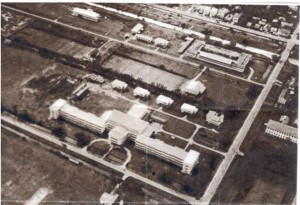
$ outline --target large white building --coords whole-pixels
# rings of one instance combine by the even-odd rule
[[[182,172],[185,173],[190,174],[193,169],[198,162],[199,157],[200,153],[193,150],[191,150],[188,152],[178,147],[169,145],[158,139],[155,139],[141,135],[139,135],[136,139],[135,143],[135,147],[140,150],[142,150],[153,155],[172,163],[180,167],[182,167]]]
[[[207,44],[203,41],[196,41],[192,47],[188,50],[186,55],[191,58],[193,58],[213,64],[221,66],[238,72],[244,72],[246,67],[251,59],[253,57],[249,54],[236,52],[226,49]]]
[[[218,113],[214,111],[210,110],[207,114],[206,117],[206,121],[211,124],[215,124],[213,125],[219,126],[223,123],[224,119],[224,115],[222,114],[223,115],[218,115]]]
[[[72,15],[77,16],[81,16],[86,19],[96,22],[98,22],[98,21],[100,18],[101,17],[100,14],[97,13],[90,9],[84,9],[75,7],[74,9],[73,7],[72,13],[73,11]]]
[[[298,131],[297,133],[297,128],[287,125],[284,124],[273,120],[269,120],[267,124],[266,123],[266,128],[265,133],[283,139],[288,140],[292,142],[297,143],[297,137]]]
[[[57,101],[52,104],[49,108],[50,114],[50,119],[58,119],[56,118],[61,117],[64,119],[80,126],[91,130],[97,132],[101,133],[104,131],[105,127],[105,120],[102,118],[95,115],[91,113],[89,113],[79,109],[76,107],[69,105],[67,101],[62,99],[58,99]]]

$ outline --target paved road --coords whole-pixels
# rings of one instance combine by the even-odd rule
[[[8,116],[2,115],[1,118],[4,121],[8,123],[18,127],[21,129],[31,133],[38,137],[51,142],[62,147],[65,145],[67,149],[99,163],[103,165],[111,168],[117,171],[122,173],[128,177],[132,177],[145,183],[152,186],[164,191],[170,194],[193,203],[194,201],[195,203],[195,198],[191,197],[185,195],[175,191],[160,184],[148,179],[128,170],[124,169],[124,167],[123,166],[119,166],[108,162],[103,159],[89,153],[85,150],[65,143],[59,140],[54,136],[50,134],[44,132],[40,130],[25,123],[23,123],[12,118]]]
[[[119,40],[117,39],[102,35],[98,33],[87,30],[79,27],[73,26],[54,20],[44,17],[34,14],[33,14],[17,9],[4,5],[0,5],[3,7],[26,15],[35,18],[55,24],[56,24],[67,27],[72,29],[79,30],[86,33],[101,37],[102,38],[121,43],[127,46],[135,48],[143,51],[149,53],[155,54],[165,58],[190,65],[196,67],[200,66],[199,65],[198,63],[194,63],[178,57],[163,53],[160,52],[156,50],[152,50],[144,47],[132,44],[126,41]],[[240,79],[251,83],[258,84],[260,84],[259,83],[239,77],[235,75],[227,74],[233,78]]]
[[[271,35],[273,34],[266,33],[243,27],[236,25],[231,24],[219,21],[218,23],[215,19],[213,19],[199,15],[195,15],[187,11],[183,11],[167,7],[153,4],[151,5],[147,5],[154,9],[162,11],[166,11],[179,14],[186,17],[198,20],[205,21],[209,23],[215,24],[215,25],[234,29],[252,34],[263,37],[284,42],[288,42],[286,41],[290,40],[279,36]]]
[[[240,152],[239,149],[247,134],[253,122],[260,110],[263,104],[273,85],[273,83],[277,78],[284,64],[287,60],[291,50],[295,43],[293,39],[295,38],[299,28],[299,25],[298,25],[293,35],[291,40],[289,40],[280,60],[275,67],[261,93],[257,99],[254,105],[240,130],[234,140],[229,150],[221,164],[214,177],[207,189],[201,200],[202,203],[208,204],[211,200],[220,184],[228,169],[236,155]]]

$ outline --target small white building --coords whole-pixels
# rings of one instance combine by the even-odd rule
[[[144,26],[141,24],[140,23],[136,24],[131,30],[132,35],[133,34],[137,34],[141,33],[144,29]]]
[[[133,91],[133,95],[136,97],[139,97],[146,98],[150,96],[150,92],[146,89],[140,87],[136,87]]]
[[[230,11],[229,10],[225,8],[220,8],[222,9],[219,9],[217,16],[218,18],[223,19],[224,19],[224,18]]]
[[[149,36],[141,34],[136,34],[138,35],[135,35],[137,40],[143,41],[148,43],[152,43],[153,39],[151,36]]]
[[[98,22],[98,21],[100,18],[101,17],[100,14],[97,13],[90,9],[83,9],[76,7],[74,9],[73,7],[72,13],[73,11],[72,15],[77,16],[81,16],[85,19],[92,20],[90,21]]]
[[[211,7],[207,6],[205,6],[203,10],[203,15],[208,16],[210,13]]]
[[[165,48],[169,45],[169,41],[165,39],[161,38],[156,38],[154,42],[155,46],[159,46]]]
[[[169,106],[172,104],[173,104],[174,100],[168,97],[163,95],[159,95],[156,99],[156,104],[160,105]]]
[[[210,11],[210,17],[215,17],[217,14],[219,10],[217,8],[213,7],[212,7]]]
[[[103,205],[111,205],[115,204],[115,202],[117,199],[119,195],[117,194],[110,194],[106,192],[105,192],[101,195],[100,200],[100,204]]]
[[[222,114],[223,115],[218,115],[218,113],[214,111],[211,110],[207,113],[206,117],[206,121],[211,124],[213,124],[217,126],[220,126],[224,121],[224,115]]]
[[[203,83],[202,83],[199,81],[192,80],[190,81],[189,81],[185,83],[181,86],[181,90],[186,93],[188,93],[196,96],[200,93],[202,94],[206,89],[206,88]]]
[[[117,79],[115,79],[115,80],[111,82],[111,85],[113,89],[116,89],[122,91],[126,90],[128,86],[128,84],[124,82]]]
[[[198,108],[192,105],[185,103],[183,104],[182,104],[181,108],[181,112],[185,113],[194,114],[198,112]]]
[[[241,15],[242,17],[243,12],[239,13],[235,13],[233,16],[233,23],[237,24],[239,22]]]
[[[108,135],[109,143],[111,144],[115,144],[119,146],[121,146],[123,144],[127,137],[128,133],[128,131],[124,128],[119,126],[115,126],[115,127],[111,129]]]
[[[127,114],[135,117],[139,119],[142,119],[148,112],[148,107],[146,105],[140,104],[134,104],[127,113]]]
[[[187,154],[185,158],[184,159],[182,168],[182,172],[185,173],[190,174],[198,162],[198,161],[200,154],[199,152],[192,150],[190,150]]]

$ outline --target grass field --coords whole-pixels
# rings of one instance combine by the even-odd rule
[[[108,177],[82,165],[76,165],[51,153],[40,146],[28,141],[24,141],[8,132],[2,129],[1,135],[1,166],[1,173],[2,177],[1,184],[2,189],[1,191],[2,203],[7,204],[12,204],[5,201],[22,201],[30,199],[39,188],[46,188],[52,191],[44,199],[44,201],[48,201],[52,203],[60,201],[63,202],[68,202],[81,201],[86,204],[99,202],[99,198],[102,194],[104,192],[115,186],[117,182],[114,176]]]
[[[97,141],[99,142],[95,142],[90,145],[89,146],[87,150],[91,153],[96,155],[100,157],[102,157],[109,151],[110,147],[110,146],[107,142],[101,141]]]
[[[273,204],[290,204],[294,198],[296,192],[297,156],[297,145],[293,143],[274,137],[264,134],[265,127],[264,123],[268,121],[269,117],[274,118],[273,111],[265,107],[261,111],[252,125],[249,132],[246,137],[245,141],[243,142],[241,151],[245,154],[244,157],[237,157],[226,174],[212,201],[214,203],[236,203]],[[279,115],[280,117],[280,113],[274,113]]]

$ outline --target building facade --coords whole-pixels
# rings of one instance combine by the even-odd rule
[[[88,9],[83,9],[79,8],[75,7],[77,8],[73,8],[72,13],[73,11],[72,15],[77,16],[81,16],[85,19],[92,20],[90,21],[98,22],[101,16],[97,13],[92,10]]]
[[[282,139],[292,141],[290,142],[297,143],[297,128],[287,125],[284,124],[273,120],[269,120],[267,124],[266,123],[266,128],[265,133]]]

